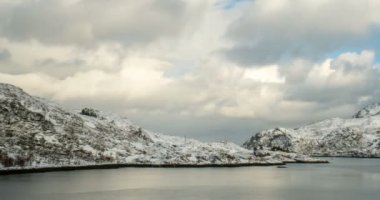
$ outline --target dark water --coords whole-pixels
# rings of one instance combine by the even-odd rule
[[[380,159],[344,159],[333,158],[330,164],[291,164],[285,169],[274,167],[213,168],[193,169],[165,169],[131,168],[100,170],[93,170],[62,172],[57,172],[4,176],[0,176],[0,200],[90,200],[153,199],[157,200],[184,199],[220,199],[231,200],[244,199],[267,200],[324,200],[328,199],[341,200],[380,200]]]

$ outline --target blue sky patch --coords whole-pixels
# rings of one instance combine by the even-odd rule
[[[227,1],[223,8],[226,10],[232,9],[238,5],[239,4],[245,1],[249,1],[247,0],[231,0]]]

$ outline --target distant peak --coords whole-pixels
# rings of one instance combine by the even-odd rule
[[[358,111],[353,117],[354,118],[362,118],[378,115],[380,115],[380,103],[373,103],[375,104],[371,104]]]

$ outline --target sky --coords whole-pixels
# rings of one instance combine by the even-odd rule
[[[333,117],[350,117],[359,109],[368,104],[380,101],[380,1],[376,0],[169,0],[141,0],[137,1],[111,0],[0,0],[0,81],[21,87],[30,94],[47,98],[71,109],[90,107],[123,115],[147,129],[167,134],[191,137],[206,141],[217,141],[226,140],[241,143],[260,130],[277,127],[295,127]]]

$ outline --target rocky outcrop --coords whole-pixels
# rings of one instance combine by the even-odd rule
[[[334,118],[294,129],[278,128],[262,131],[256,134],[243,144],[244,148],[254,149],[257,155],[263,152],[283,152],[317,156],[332,156],[355,157],[380,157],[380,104],[374,104],[364,108],[355,114],[353,119],[346,119]]]

